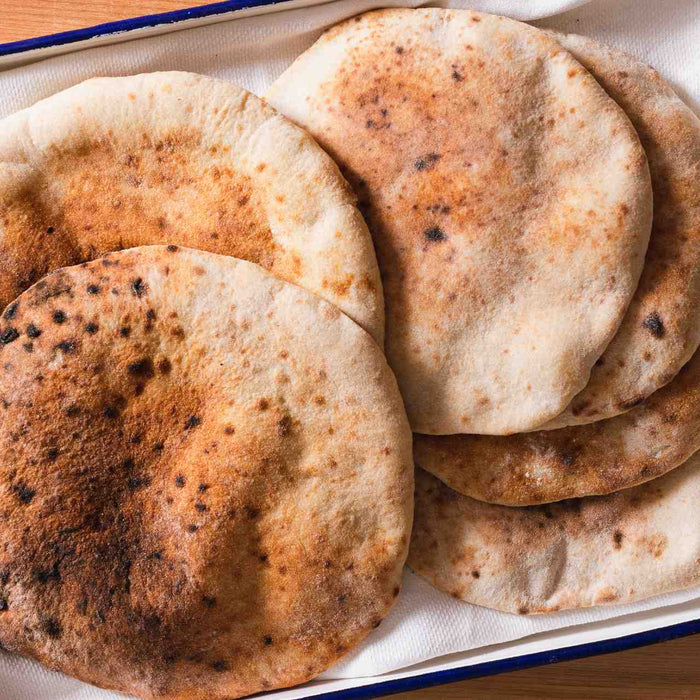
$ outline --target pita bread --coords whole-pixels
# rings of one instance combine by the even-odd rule
[[[653,394],[645,403],[620,416],[586,425],[505,437],[464,435],[442,436],[414,435],[414,458],[416,463],[439,478],[454,490],[482,501],[513,506],[533,505],[576,497],[606,494],[654,479],[681,465],[700,448],[700,352],[691,361],[670,384]]]
[[[372,242],[353,195],[333,162],[308,135],[249,93],[227,82],[187,73],[169,72],[90,80],[55,95],[0,122],[0,306],[4,307],[27,287],[52,269],[92,259],[117,249],[149,244],[177,244],[247,259],[333,303],[382,342],[384,318],[382,289]]]
[[[615,494],[524,508],[511,508],[483,503],[458,494],[420,468],[416,474],[416,514],[408,564],[412,569],[437,587],[464,601],[512,613],[544,613],[565,609],[613,603],[629,603],[667,592],[700,584],[700,529],[697,522],[700,505],[700,456],[696,455],[680,468],[659,479]]]
[[[5,312],[0,331],[0,445],[6,462],[0,469],[0,645],[93,684],[149,698],[221,700],[307,681],[339,658],[381,622],[398,594],[411,525],[413,476],[409,427],[393,375],[374,340],[333,305],[242,260],[191,250],[157,246],[128,250],[51,274],[18,298]]]
[[[639,135],[648,157],[654,193],[654,222],[644,269],[637,289],[620,329],[593,369],[588,385],[575,398],[564,413],[542,427],[548,429],[591,422],[613,416],[630,409],[672,379],[700,345],[700,120],[656,71],[624,53],[605,47],[590,39],[574,35],[555,35],[556,39],[582,63],[629,116]]]
[[[650,232],[652,196],[646,157],[629,120],[592,77],[550,37],[527,25],[504,18],[470,11],[396,9],[367,13],[332,28],[281,76],[265,98],[297,123],[308,129],[337,161],[356,190],[373,235],[383,279],[387,313],[387,355],[399,381],[413,430],[429,434],[472,433],[505,434],[532,429],[560,413],[588,381],[590,370],[616,332],[638,282]]]

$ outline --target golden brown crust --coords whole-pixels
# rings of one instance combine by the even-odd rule
[[[337,161],[356,190],[374,238],[384,285],[387,314],[387,357],[398,378],[414,430],[430,434],[469,433],[505,434],[532,429],[561,412],[587,381],[590,369],[613,336],[638,283],[651,224],[651,189],[645,154],[629,120],[586,71],[550,37],[527,25],[479,12],[429,8],[384,10],[364,14],[334,27],[292,65],[269,90],[265,99],[312,133]]]
[[[355,198],[330,157],[307,135],[249,93],[226,82],[186,73],[173,72],[90,80],[51,97],[0,122],[0,306],[4,306],[52,269],[89,260],[115,250],[149,244],[177,244],[249,260],[331,301],[383,342],[383,302],[380,281],[371,239],[355,203]]]
[[[379,625],[397,595],[412,520],[412,470],[410,432],[395,382],[378,345],[361,329],[327,302],[244,261],[171,246],[137,248],[53,273],[28,290],[5,310],[0,325],[0,556],[0,645],[88,682],[149,698],[224,699],[303,682],[327,667]]]

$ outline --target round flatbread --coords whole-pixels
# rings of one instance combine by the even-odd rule
[[[414,458],[416,463],[439,478],[454,490],[482,501],[513,506],[534,505],[576,497],[607,494],[654,479],[681,465],[700,448],[700,352],[696,354],[672,382],[652,395],[645,403],[620,416],[586,425],[510,436],[486,436],[464,435],[438,436],[414,435]]]
[[[24,289],[55,268],[88,260],[118,249],[151,244],[179,244],[249,260],[331,301],[373,335],[378,342],[383,342],[384,308],[380,279],[371,239],[352,193],[334,163],[309,136],[251,94],[227,82],[187,73],[168,72],[89,80],[45,100],[0,122],[0,306],[4,307]]]
[[[0,523],[0,645],[88,682],[147,698],[231,698],[307,681],[338,659],[378,625],[397,597],[411,528],[413,475],[409,427],[393,375],[373,338],[332,305],[244,260],[170,246],[127,250],[48,275],[5,311],[0,330]]]
[[[652,482],[614,494],[526,508],[513,508],[483,503],[458,494],[423,470],[416,470],[416,514],[408,563],[413,570],[437,587],[466,602],[516,614],[540,613],[612,603],[629,603],[667,592],[700,584],[700,528],[697,523],[700,506],[700,457],[694,455],[684,466]]]
[[[591,76],[556,41],[533,27],[504,18],[470,11],[396,9],[367,13],[334,27],[292,65],[269,90],[265,99],[312,133],[336,160],[358,193],[374,239],[384,284],[387,316],[386,353],[399,381],[414,431],[433,434],[468,433],[506,434],[535,428],[560,413],[588,381],[591,368],[614,335],[636,288],[650,234],[652,194],[646,158],[629,119]]]
[[[620,329],[594,367],[588,384],[563,413],[541,428],[549,429],[591,422],[613,416],[628,410],[671,380],[700,345],[700,120],[656,71],[628,55],[581,36],[556,34],[555,38],[582,63],[628,115],[639,135],[648,157],[654,195],[654,223],[640,282]]]

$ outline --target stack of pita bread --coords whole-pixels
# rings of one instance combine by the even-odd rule
[[[583,37],[547,33],[508,19],[475,12],[428,9],[381,11],[358,17],[330,30],[271,87],[265,99],[316,137],[355,187],[374,241],[386,294],[386,355],[399,383],[414,433],[416,512],[408,565],[436,586],[465,601],[519,614],[639,599],[700,582],[700,461],[691,457],[700,447],[700,176],[700,121],[657,72],[630,57]]]
[[[430,9],[373,11],[333,27],[269,89],[264,101],[227,83],[180,72],[87,81],[0,122],[0,448],[0,645],[94,684],[150,698],[230,698],[305,682],[326,668],[378,627],[399,593],[403,563],[459,599],[519,614],[636,599],[700,582],[700,459],[700,269],[700,122],[658,74],[629,57],[583,38],[550,34],[511,20],[475,12]]]
[[[414,512],[411,433],[396,382],[382,351],[384,316],[381,282],[369,232],[336,165],[311,137],[254,96],[224,82],[179,72],[91,81],[46,100],[0,123],[1,277],[0,372],[0,645],[89,682],[148,698],[230,698],[303,682],[324,670],[380,624],[399,593]]]

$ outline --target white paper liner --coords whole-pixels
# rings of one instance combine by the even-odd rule
[[[430,5],[473,8],[536,21],[536,25],[587,35],[628,52],[655,66],[697,112],[700,105],[700,3],[695,0],[594,0],[585,5],[585,0],[486,0],[426,2],[415,0],[336,0],[332,2],[297,0],[292,10],[271,9],[259,15],[110,45],[78,50],[0,73],[0,118],[93,75],[121,75],[158,70],[186,70],[228,79],[259,94],[327,27],[348,16],[377,7]],[[319,678],[316,682],[300,688],[268,694],[279,699],[296,698],[370,682],[371,677],[386,673],[378,681],[522,653],[530,649],[548,649],[649,629],[700,617],[700,587],[656,597],[636,604],[601,607],[528,617],[510,615],[458,602],[406,570],[403,591],[389,617],[367,640]],[[115,700],[123,694],[100,690],[48,670],[33,661],[0,653],[0,700]],[[493,645],[527,638],[525,642],[499,647]],[[408,671],[389,673],[409,666]]]

